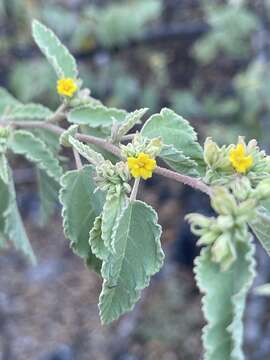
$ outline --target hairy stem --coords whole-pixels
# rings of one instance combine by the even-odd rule
[[[174,180],[184,184],[190,186],[207,194],[211,197],[211,188],[202,181],[202,180],[178,173],[168,169],[157,166],[154,171],[155,173]],[[29,121],[25,122],[19,121],[8,122],[2,121],[0,125],[8,125],[12,126],[16,128],[42,128],[52,132],[60,136],[65,130],[59,126],[55,125],[50,122]],[[96,145],[113,154],[120,158],[122,158],[120,149],[116,146],[112,144],[105,139],[99,138],[94,136],[81,134],[75,134],[77,139],[91,144]]]
[[[76,167],[79,171],[82,167],[82,162],[80,156],[78,152],[74,147],[73,149],[73,153],[75,161]]]
[[[138,191],[140,182],[140,177],[136,178],[135,179],[132,190],[130,197],[130,201],[135,201],[137,196]]]

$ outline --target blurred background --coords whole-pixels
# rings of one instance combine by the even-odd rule
[[[106,105],[133,110],[140,107],[149,107],[149,113],[159,112],[162,107],[167,106],[189,119],[198,132],[202,144],[206,136],[212,136],[219,144],[237,141],[237,135],[244,135],[249,139],[256,136],[264,150],[270,150],[269,126],[270,120],[270,0],[230,0],[224,1],[192,0],[0,0],[0,84],[22,102],[40,102],[55,110],[59,101],[55,89],[55,75],[32,41],[30,27],[32,18],[37,18],[54,30],[76,57],[84,84],[91,89],[92,95],[103,101]],[[202,358],[201,329],[204,323],[200,307],[200,296],[195,285],[192,270],[193,261],[198,251],[195,245],[196,240],[183,220],[185,214],[194,211],[207,213],[211,211],[206,197],[176,183],[155,176],[144,184],[139,195],[159,212],[159,220],[163,228],[163,245],[167,256],[165,266],[143,293],[142,299],[133,311],[111,326],[102,328],[99,322],[97,304],[101,283],[95,274],[89,272],[69,248],[68,241],[63,237],[59,206],[54,200],[58,194],[54,184],[48,184],[51,198],[42,198],[42,184],[29,164],[21,159],[12,159],[20,209],[38,259],[37,267],[30,267],[20,255],[11,250],[0,255],[0,360],[197,360]],[[245,319],[245,348],[248,360],[270,360],[270,300],[250,294]],[[270,260],[258,246],[258,275],[255,284],[261,284],[270,280]],[[5,107],[3,90],[0,90],[0,114]]]

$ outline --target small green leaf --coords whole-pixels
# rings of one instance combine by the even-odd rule
[[[4,115],[6,111],[8,111],[14,107],[19,105],[20,104],[18,100],[14,97],[5,89],[1,87],[0,88],[0,116]]]
[[[90,162],[98,165],[99,164],[105,161],[102,155],[94,150],[92,148],[77,140],[71,136],[69,136],[69,142],[79,154],[85,158]]]
[[[160,114],[155,114],[150,117],[146,122],[143,127],[141,131],[142,135],[151,139],[157,137],[161,137],[164,144],[169,145],[173,145],[176,150],[180,151],[187,157],[193,160],[198,164],[200,172],[203,172],[204,163],[203,158],[203,151],[200,145],[197,141],[197,135],[196,133],[187,120],[180,116],[170,109],[165,108],[161,110]]]
[[[93,178],[95,171],[91,165],[88,165],[79,170],[69,171],[61,177],[60,201],[63,206],[62,214],[64,231],[66,236],[71,241],[71,246],[75,253],[85,259],[89,258],[91,254],[91,249],[89,243],[89,233],[94,224],[95,218],[101,213],[104,201],[104,197],[99,191],[95,191],[96,186],[93,180]]]
[[[78,72],[75,59],[69,52],[67,48],[63,45],[53,32],[45,26],[36,20],[34,20],[32,26],[32,30],[34,39],[36,43],[39,47],[41,51],[46,57],[49,62],[53,67],[56,73],[59,78],[77,78]]]
[[[184,155],[182,151],[181,150],[177,150],[173,145],[164,145],[159,155],[158,156],[164,160],[171,168],[180,173],[185,174],[191,176],[199,176],[199,174],[197,170],[196,169],[197,165],[195,161]]]
[[[23,155],[31,162],[36,163],[39,168],[46,171],[48,175],[58,181],[62,174],[62,169],[57,158],[54,155],[49,149],[44,142],[36,137],[32,133],[22,130],[18,130],[13,132],[8,142],[8,147],[16,154]]]
[[[145,114],[148,110],[148,108],[141,108],[143,109],[136,110],[133,112],[127,115],[124,121],[120,126],[117,132],[117,137],[119,140],[133,128],[136,124],[140,124],[141,123],[141,119]]]
[[[48,118],[53,114],[51,110],[46,107],[39,104],[27,104],[25,105],[19,105],[17,106],[12,108],[5,116],[5,120],[25,120],[23,121],[32,120],[44,120]]]
[[[93,128],[101,126],[111,126],[114,119],[118,122],[123,122],[128,112],[114,108],[108,108],[102,105],[97,106],[84,106],[78,107],[70,111],[68,116],[68,120],[70,123],[90,125]]]
[[[8,170],[8,164],[6,156],[4,153],[0,153],[0,177],[5,184],[8,184],[9,177]]]
[[[93,254],[99,259],[103,261],[104,260],[108,258],[109,254],[109,250],[105,247],[104,242],[102,239],[102,229],[101,231],[102,223],[102,215],[99,215],[95,220],[92,228],[90,231],[89,243]]]
[[[58,199],[59,187],[60,187],[59,183],[52,178],[47,175],[46,172],[37,168],[37,180],[39,196],[40,201],[39,218],[40,225],[43,226],[48,223],[50,217],[54,214],[56,206]]]
[[[112,236],[113,230],[119,220],[119,218],[127,204],[127,196],[122,192],[119,194],[107,194],[106,200],[103,208],[102,219],[102,239],[104,243],[105,247],[106,247],[112,252],[114,251],[112,241]]]
[[[108,258],[104,259],[101,272],[104,279],[102,291],[99,304],[101,320],[105,325],[115,320],[122,314],[132,309],[134,305],[138,300],[142,289],[149,285],[150,277],[159,271],[163,263],[164,255],[160,243],[161,228],[157,223],[157,216],[155,212],[151,207],[140,201],[133,201],[125,208],[113,233],[113,245],[115,252],[109,254]]]
[[[205,295],[202,299],[204,316],[208,323],[203,330],[203,340],[205,352],[204,360],[245,360],[242,349],[243,335],[243,324],[242,320],[247,293],[253,281],[255,274],[255,263],[254,256],[255,248],[250,239],[246,239],[246,242],[241,242],[237,243],[237,258],[228,271],[222,271],[219,265],[211,261],[211,252],[209,248],[203,248],[200,255],[195,261],[195,271],[197,284],[200,289]]]
[[[249,222],[249,225],[256,236],[268,254],[269,256],[270,254],[270,213],[263,207],[262,207],[257,210],[257,214],[255,218],[252,222]]]
[[[9,196],[8,206],[4,213],[4,217],[5,227],[4,232],[6,237],[14,244],[15,248],[23,253],[29,260],[32,264],[36,264],[36,259],[26,232],[18,209],[16,199],[16,195],[13,181],[10,174],[9,184],[8,188]]]

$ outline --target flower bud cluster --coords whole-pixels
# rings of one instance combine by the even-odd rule
[[[207,138],[204,145],[204,160],[207,166],[205,178],[204,179],[206,183],[213,185],[225,185],[230,184],[236,177],[247,177],[251,182],[252,186],[256,186],[260,181],[270,176],[270,157],[266,155],[264,151],[261,151],[257,145],[257,141],[253,139],[246,144],[243,137],[239,136],[237,146],[231,144],[231,145],[219,147],[211,138]]]
[[[130,179],[130,175],[127,164],[121,161],[113,165],[108,159],[102,163],[96,168],[96,175],[95,180],[99,189],[107,192],[111,194],[118,194],[118,195],[122,192],[128,193],[132,190],[128,183]]]
[[[127,158],[130,157],[137,157],[139,153],[144,153],[148,155],[152,158],[154,158],[159,155],[163,145],[161,138],[157,137],[158,138],[149,139],[142,136],[141,134],[137,133],[134,137],[132,142],[126,145],[120,145],[121,151],[122,151],[122,155]]]
[[[239,188],[239,184],[236,184],[233,192],[224,187],[217,187],[213,189],[213,195],[211,199],[211,205],[218,215],[215,217],[208,217],[198,214],[189,214],[186,218],[191,224],[192,232],[200,237],[197,245],[205,245],[209,247],[212,261],[220,264],[222,270],[226,271],[236,259],[237,255],[237,249],[239,242],[246,241],[248,234],[248,223],[255,215],[255,210],[259,201],[264,195],[266,184],[261,184],[253,191],[250,185],[246,184],[246,188],[240,196],[243,201],[237,201],[234,192]]]

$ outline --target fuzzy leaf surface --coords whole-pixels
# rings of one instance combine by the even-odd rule
[[[106,196],[106,200],[103,208],[102,217],[102,227],[101,225],[102,232],[102,236],[101,236],[105,246],[111,251],[114,252],[112,239],[113,237],[113,230],[115,226],[118,222],[123,210],[127,204],[127,198],[125,194],[121,192],[120,194],[112,194],[114,195],[109,194]]]
[[[8,142],[8,147],[16,154],[23,155],[31,162],[36,163],[38,167],[42,170],[46,171],[46,173],[57,181],[59,180],[62,174],[62,169],[60,165],[58,160],[46,145],[44,142],[36,137],[31,133],[27,131],[22,130],[14,131]]]
[[[42,105],[38,104],[26,104],[24,105],[19,105],[15,107],[14,107],[9,111],[5,117],[6,120],[19,120],[17,121],[24,120],[24,121],[31,120],[44,120],[51,116],[53,114],[51,110],[48,108]]]
[[[18,100],[5,89],[1,87],[0,88],[0,114],[1,116],[4,115],[7,110],[9,111],[14,107],[18,106],[20,104]]]
[[[39,47],[42,53],[44,54],[48,61],[53,67],[56,73],[59,78],[77,78],[78,72],[75,59],[70,53],[67,48],[63,45],[55,34],[49,29],[38,21],[34,19],[32,26],[32,30],[34,39],[36,43]]]
[[[37,181],[39,197],[40,202],[39,215],[39,219],[40,225],[44,226],[49,220],[54,213],[58,199],[59,190],[60,186],[59,183],[52,178],[48,176],[44,170],[39,170],[37,167]]]
[[[118,318],[124,313],[132,309],[139,298],[141,290],[149,285],[150,277],[159,271],[163,264],[164,254],[161,248],[160,241],[161,228],[157,221],[157,216],[154,210],[148,205],[140,201],[129,202],[129,204],[123,212],[116,227],[114,228],[113,241],[114,253],[110,253],[107,259],[104,259],[101,272],[104,279],[102,291],[100,297],[99,309],[102,323],[107,324]]]
[[[103,195],[98,191],[94,192],[96,186],[93,180],[94,172],[94,168],[90,165],[88,165],[79,170],[69,171],[61,177],[60,201],[63,206],[62,213],[65,236],[70,240],[71,246],[75,253],[86,260],[90,257],[92,253],[89,243],[89,233],[94,224],[95,218],[101,213],[104,201]]]
[[[270,213],[263,207],[261,207],[261,208],[257,210],[257,214],[255,219],[251,222],[250,221],[249,225],[256,236],[266,251],[269,256],[270,254]]]
[[[10,174],[10,178],[8,188],[9,197],[8,200],[8,205],[3,215],[4,220],[5,224],[4,233],[7,238],[14,244],[15,248],[23,253],[29,260],[32,264],[36,264],[36,259],[29,240],[22,221],[18,208],[16,200],[16,195],[13,181]]]
[[[146,137],[150,138],[161,137],[164,144],[169,145],[173,145],[176,150],[180,151],[187,157],[195,161],[199,165],[197,166],[203,167],[203,151],[200,145],[197,141],[197,134],[187,120],[180,116],[170,109],[165,108],[161,110],[160,114],[155,114],[150,117],[146,122],[141,130],[141,134]],[[204,171],[201,168],[200,171]]]
[[[204,316],[208,323],[203,330],[203,340],[205,352],[204,360],[244,360],[244,355],[242,350],[243,332],[243,325],[242,320],[247,293],[253,281],[255,273],[254,246],[251,242],[250,238],[244,243],[238,243],[236,260],[227,271],[221,271],[220,266],[211,260],[211,254],[209,248],[203,248],[200,255],[195,261],[195,271],[197,284],[204,296],[202,301]]]
[[[181,150],[177,150],[173,145],[164,145],[159,155],[158,156],[164,160],[171,168],[180,173],[183,174],[191,176],[199,176],[199,174],[197,170],[196,171],[197,164],[196,162],[185,155],[184,154]]]
[[[102,105],[96,106],[84,106],[78,107],[69,112],[68,118],[68,122],[83,125],[88,125],[93,128],[101,126],[103,127],[112,126],[114,119],[118,122],[124,121],[127,114],[126,111],[114,108],[108,108]]]

